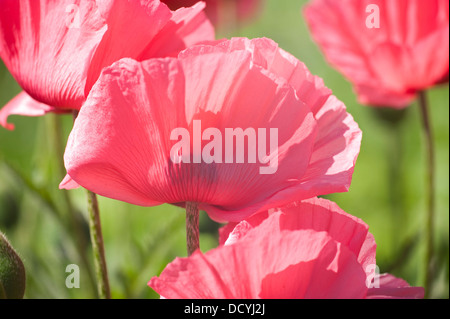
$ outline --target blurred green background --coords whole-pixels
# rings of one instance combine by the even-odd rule
[[[266,0],[261,12],[254,20],[234,29],[218,30],[217,38],[237,36],[273,38],[283,48],[305,63],[312,73],[323,78],[325,83],[339,99],[343,101],[363,131],[363,140],[350,192],[325,196],[339,204],[345,211],[362,219],[369,225],[377,243],[377,263],[382,273],[389,272],[408,281],[412,285],[423,285],[424,280],[425,168],[424,141],[418,104],[414,103],[403,111],[370,108],[358,104],[351,86],[339,73],[329,66],[310,36],[301,12],[306,0]],[[14,116],[9,119],[17,126],[13,132],[0,127],[0,229],[5,233],[24,261],[27,273],[27,286],[25,298],[92,298],[97,295],[92,279],[92,257],[86,220],[87,212],[85,191],[81,189],[66,192],[57,188],[64,175],[61,159],[64,146],[72,125],[72,116],[47,115],[37,118]],[[113,298],[159,298],[147,285],[148,279],[159,274],[176,256],[186,256],[183,209],[167,205],[149,208],[140,207],[101,197],[99,199],[108,268]],[[436,149],[436,201],[434,277],[430,298],[449,298],[449,89],[446,85],[428,91]],[[206,251],[217,245],[217,230],[219,226],[202,213],[201,218],[201,250]],[[21,90],[0,61],[0,107]],[[77,264],[80,268],[80,288],[68,289],[65,284],[68,264]]]

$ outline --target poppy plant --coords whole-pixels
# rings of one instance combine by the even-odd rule
[[[67,0],[62,1],[46,0],[0,0],[0,56],[8,69],[24,91],[7,105],[0,110],[0,125],[12,130],[14,125],[7,123],[8,116],[14,114],[36,116],[51,112],[69,112],[79,109],[103,68],[124,57],[129,57],[142,60],[154,57],[176,56],[182,49],[201,41],[214,40],[214,29],[204,13],[204,3],[200,2],[192,7],[181,9],[173,12],[164,4],[157,0],[138,1],[134,0],[121,1]]]
[[[407,107],[416,98],[420,109],[426,146],[427,175],[425,184],[427,212],[426,221],[426,275],[425,283],[426,291],[431,291],[430,286],[433,270],[433,245],[435,202],[435,153],[433,132],[426,90],[441,83],[448,83],[449,71],[449,0],[433,0],[429,1],[413,0],[346,0],[342,1],[320,0],[312,0],[304,10],[313,37],[319,45],[329,62],[341,72],[353,83],[360,102],[369,105],[401,109]]]
[[[378,274],[375,257],[376,246],[374,238],[363,221],[344,212],[334,203],[324,199],[314,198],[291,204],[287,207],[257,214],[237,224],[231,232],[222,231],[222,236],[228,235],[228,242],[204,254],[199,251],[187,258],[177,258],[165,268],[159,277],[153,277],[148,285],[165,298],[211,299],[326,299],[399,298],[423,298],[423,287],[411,287],[403,280],[388,274]]]
[[[433,0],[429,1],[413,0],[345,0],[341,1],[325,0],[313,0],[305,8],[304,13],[314,39],[318,44],[329,62],[353,83],[360,102],[364,104],[400,108],[408,106],[418,93],[442,82],[448,82],[449,68],[449,0]]]
[[[344,105],[333,96],[320,79],[310,74],[303,63],[281,49],[273,40],[236,38],[211,44],[198,45],[181,52],[177,58],[153,59],[141,62],[130,59],[123,59],[104,70],[91,91],[75,123],[66,148],[65,165],[69,176],[80,185],[101,195],[142,206],[152,206],[168,203],[184,206],[188,203],[195,203],[217,221],[239,221],[255,211],[265,209],[274,204],[283,204],[294,198],[309,198],[314,195],[348,191],[361,140],[361,132]],[[220,140],[231,132],[231,159],[227,157],[227,141]],[[250,156],[255,145],[251,142],[258,141],[258,163],[255,152]],[[266,169],[268,174],[260,173]]]

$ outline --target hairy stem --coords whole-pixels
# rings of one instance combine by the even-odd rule
[[[96,193],[87,190],[87,194],[88,206],[90,235],[94,258],[95,270],[96,268],[98,294],[101,299],[110,299],[111,295],[107,267],[101,224],[99,207]],[[73,111],[73,118],[75,122],[78,115],[78,111]]]
[[[97,277],[97,286],[100,299],[110,299],[111,297],[106,261],[105,254],[103,238],[101,226],[100,215],[98,203],[96,194],[88,190],[87,191],[88,205],[90,234],[91,238],[92,246]]]
[[[186,226],[187,250],[188,256],[192,255],[199,247],[199,210],[198,203],[192,202],[186,202]]]

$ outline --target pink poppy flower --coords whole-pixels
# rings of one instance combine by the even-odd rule
[[[74,181],[97,194],[142,206],[151,206],[167,203],[182,205],[186,202],[195,202],[214,219],[219,221],[239,221],[258,210],[263,210],[274,204],[283,204],[294,198],[309,198],[314,195],[348,191],[361,140],[361,132],[343,104],[334,97],[319,78],[311,75],[304,65],[269,39],[253,39],[237,38],[208,45],[198,45],[181,52],[178,58],[152,59],[140,63],[130,59],[124,59],[104,70],[80,112],[68,141],[65,156],[66,170]],[[179,150],[183,152],[182,156],[174,161]],[[179,143],[187,144],[178,149]]]
[[[222,21],[230,15],[225,11],[230,10],[235,10],[235,15],[234,19],[237,19],[239,21],[244,21],[253,17],[258,11],[261,7],[263,0],[257,0],[204,0],[206,4],[206,8],[205,11],[208,17],[214,24],[219,25],[224,23],[227,21]],[[173,11],[182,7],[191,6],[199,0],[162,0],[162,2],[166,3]]]
[[[214,29],[203,12],[204,3],[172,12],[166,5],[157,0],[110,0],[106,1],[84,0],[66,0],[62,1],[46,0],[1,0],[0,23],[0,56],[8,69],[29,97],[25,97],[23,93],[0,111],[0,124],[12,130],[13,125],[6,123],[7,116],[14,114],[36,116],[55,111],[61,112],[79,109],[103,68],[124,57],[129,57],[141,60],[153,57],[177,56],[178,52],[193,44],[207,40],[214,40]]]
[[[379,276],[374,271],[376,245],[372,234],[368,233],[368,226],[362,221],[344,212],[335,203],[322,199],[315,198],[295,203],[285,208],[257,214],[239,223],[229,235],[229,242],[204,254],[198,250],[188,258],[178,258],[166,267],[159,277],[153,277],[148,285],[165,298],[213,299],[306,299],[415,298],[423,298],[423,289],[419,287],[411,287],[404,281],[387,274]]]
[[[433,0],[429,1],[415,0],[345,0],[341,1],[325,0],[313,0],[304,10],[312,35],[324,53],[329,62],[353,83],[360,102],[364,104],[402,108],[406,106],[416,97],[416,93],[443,82],[448,82],[449,68],[449,0]]]

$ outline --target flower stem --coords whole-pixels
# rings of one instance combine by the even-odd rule
[[[186,228],[187,248],[188,256],[192,255],[199,247],[199,210],[198,203],[192,202],[186,202]]]
[[[95,270],[96,268],[98,294],[101,299],[111,299],[110,287],[109,283],[103,238],[101,226],[100,213],[98,204],[97,195],[93,192],[86,190],[88,203],[89,221],[90,235],[94,258]],[[73,111],[73,118],[75,122],[78,115],[78,111]]]
[[[90,233],[94,257],[94,261],[96,270],[97,278],[97,284],[99,296],[102,299],[110,299],[111,297],[105,255],[102,231],[101,228],[100,216],[97,198],[96,194],[88,190],[87,191],[88,204]]]
[[[434,197],[435,193],[435,153],[433,135],[429,113],[429,107],[427,99],[426,92],[422,91],[419,95],[419,104],[421,113],[426,144],[427,166],[426,180],[427,194],[427,201],[426,230],[426,242],[425,271],[426,269],[424,287],[426,296],[429,296],[431,288],[432,274],[432,265],[434,252],[433,241],[434,227],[435,201]]]

